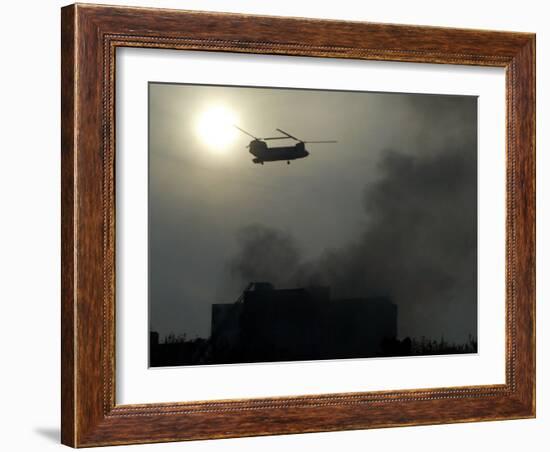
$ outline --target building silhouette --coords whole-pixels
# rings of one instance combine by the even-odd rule
[[[157,332],[151,331],[149,342],[149,363],[150,367],[167,366],[309,360],[355,358],[386,356],[388,344],[395,346],[397,333],[397,307],[388,298],[382,297],[332,299],[329,287],[313,287],[286,289],[277,289],[269,282],[252,282],[248,286],[234,303],[213,304],[211,312],[211,334],[209,338],[193,338],[167,336],[162,343]]]
[[[258,362],[354,358],[381,356],[384,341],[395,340],[397,333],[397,306],[385,297],[332,299],[329,287],[313,287],[290,289],[276,289],[272,284],[265,282],[251,283],[235,303],[212,305],[210,352],[217,362]]]

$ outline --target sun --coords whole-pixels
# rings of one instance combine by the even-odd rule
[[[237,121],[235,113],[231,110],[224,106],[219,105],[212,106],[205,110],[199,117],[197,123],[197,132],[200,139],[211,149],[215,151],[224,151],[228,149],[230,144],[236,139],[238,135],[234,125]]]

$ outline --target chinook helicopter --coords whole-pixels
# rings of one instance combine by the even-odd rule
[[[254,139],[248,144],[249,152],[255,157],[252,161],[256,164],[264,164],[264,162],[285,161],[289,164],[293,160],[307,157],[309,153],[305,148],[305,143],[334,143],[338,142],[334,140],[314,141],[308,141],[299,139],[292,135],[278,128],[276,130],[285,136],[280,136],[261,138],[257,137],[235,125],[238,130]],[[266,141],[271,140],[280,140],[283,139],[291,139],[296,141],[296,144],[292,145],[268,147]]]

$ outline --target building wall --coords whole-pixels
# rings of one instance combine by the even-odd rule
[[[212,341],[214,345],[214,357],[222,348],[233,347],[239,349],[240,357],[244,362],[301,360],[352,358],[379,356],[381,352],[381,346],[384,339],[395,339],[397,331],[397,307],[386,298],[360,298],[331,300],[329,288],[300,288],[277,290],[251,290],[244,293],[242,303],[213,305],[212,316]]]

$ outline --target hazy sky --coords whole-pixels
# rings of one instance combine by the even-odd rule
[[[389,295],[398,306],[398,335],[464,341],[469,333],[476,335],[477,98],[473,97],[161,84],[149,84],[149,119],[150,189],[149,202],[150,270],[150,327],[163,335],[171,333],[205,337],[210,334],[210,304],[233,302],[250,280],[272,281],[278,287],[299,287],[310,283],[331,285],[333,297],[348,296]],[[204,126],[212,111],[225,111],[229,119],[258,137],[275,136],[277,126],[304,140],[338,140],[338,144],[308,144],[310,156],[287,165],[284,161],[255,165],[246,147],[251,139],[245,135],[224,130],[218,148],[212,144],[221,132]]]

